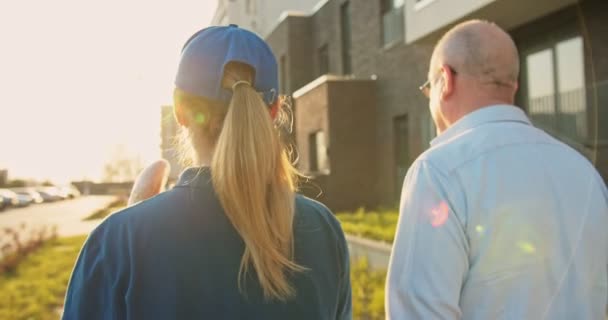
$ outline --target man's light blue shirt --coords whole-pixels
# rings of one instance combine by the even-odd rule
[[[608,294],[608,194],[604,182],[590,162],[577,152],[532,125],[522,110],[514,106],[499,105],[482,108],[464,117],[432,141],[430,149],[419,157],[411,167],[404,182],[400,208],[400,217],[389,269],[387,284],[387,314],[392,319],[604,319]]]

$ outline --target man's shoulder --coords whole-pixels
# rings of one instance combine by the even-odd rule
[[[596,170],[586,157],[569,145],[559,140],[540,129],[530,125],[524,125],[517,123],[501,122],[469,129],[448,140],[433,146],[418,157],[417,162],[427,163],[446,175],[467,167],[480,161],[496,161],[500,163],[507,161],[505,156],[518,161],[523,161],[532,165],[533,163],[559,159],[562,163],[582,169]]]
[[[466,130],[448,140],[444,141],[433,146],[419,156],[418,160],[426,162],[438,168],[447,173],[451,172],[481,157],[490,156],[494,153],[499,152],[507,148],[515,152],[528,146],[533,145],[550,145],[565,149],[566,151],[567,147],[541,130],[529,125],[511,122],[498,122],[486,124]]]

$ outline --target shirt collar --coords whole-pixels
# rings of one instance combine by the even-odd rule
[[[175,186],[200,188],[209,185],[211,178],[211,173],[209,167],[191,167],[184,170],[181,174]]]
[[[532,124],[522,109],[512,105],[491,105],[493,106],[484,107],[468,114],[460,119],[441,134],[431,141],[431,146],[435,146],[447,141],[456,136],[470,129],[487,123],[496,122],[520,122],[528,125]]]

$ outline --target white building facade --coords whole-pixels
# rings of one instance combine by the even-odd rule
[[[316,5],[320,2],[325,2],[325,0],[219,0],[217,8],[211,23],[213,25],[222,25],[235,24],[246,29],[253,31],[265,38],[274,28],[280,19],[284,12],[301,12],[305,14],[310,14],[315,11]]]

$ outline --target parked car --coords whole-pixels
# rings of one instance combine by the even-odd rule
[[[6,189],[0,189],[0,197],[2,200],[2,209],[4,209],[11,206],[18,206],[19,204],[19,199],[17,194],[10,190]]]
[[[15,189],[11,190],[13,191],[19,195],[25,195],[31,197],[32,201],[30,202],[33,204],[38,204],[44,202],[44,200],[38,192],[31,188],[20,188],[19,189]]]
[[[36,192],[38,192],[45,202],[53,202],[65,199],[53,188],[49,187],[44,187],[46,188],[42,188],[36,189]]]
[[[78,189],[73,186],[69,185],[71,186],[58,187],[59,190],[62,195],[69,199],[73,199],[80,196],[81,194]]]
[[[1,196],[0,197],[0,211],[1,211],[5,210],[9,205],[10,207],[10,200],[5,198]]]
[[[15,202],[14,197],[13,197],[8,193],[3,192],[2,188],[1,190],[0,188],[0,211],[2,211],[11,206],[15,205]]]
[[[32,197],[26,194],[22,194],[16,193],[18,201],[17,205],[15,206],[20,207],[24,207],[28,206],[34,202],[32,201],[34,201]]]

